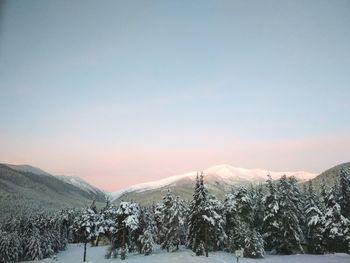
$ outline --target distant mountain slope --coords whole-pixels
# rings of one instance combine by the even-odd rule
[[[214,194],[219,198],[223,198],[226,193],[234,187],[241,185],[257,184],[266,181],[268,173],[274,179],[278,179],[283,175],[294,176],[301,181],[305,181],[314,178],[316,174],[305,172],[276,172],[259,169],[248,169],[233,167],[229,165],[217,165],[204,170],[203,172],[205,176],[205,181],[209,191]],[[189,173],[173,176],[157,181],[136,185],[110,194],[113,201],[128,200],[135,200],[144,203],[151,203],[160,200],[164,190],[169,188],[185,199],[190,199],[193,192],[193,187],[197,173],[198,172],[191,172]]]
[[[55,209],[63,207],[75,207],[88,206],[94,198],[100,204],[104,203],[106,196],[113,200],[112,201],[117,202],[124,200],[130,200],[137,201],[144,204],[149,204],[160,201],[165,190],[169,188],[179,195],[183,198],[189,200],[192,196],[194,184],[197,172],[191,172],[169,177],[161,180],[135,185],[113,193],[106,193],[91,185],[78,177],[70,176],[54,176],[38,168],[28,165],[22,165],[0,164],[0,219],[1,216],[14,210],[18,210],[24,207],[34,208]],[[333,185],[337,179],[342,168],[350,171],[350,163],[344,163],[328,170],[316,177],[316,174],[301,171],[297,172],[276,172],[259,169],[248,169],[233,167],[229,165],[217,165],[204,170],[205,181],[209,191],[221,199],[233,188],[242,185],[256,184],[265,182],[269,173],[274,180],[279,179],[282,175],[295,176],[299,181],[305,182],[311,178],[317,188],[323,179],[327,185]]]
[[[45,172],[44,175],[42,172],[38,173],[23,171],[23,166],[17,169],[10,168],[8,165],[0,164],[0,204],[1,216],[12,213],[14,211],[18,212],[19,210],[31,208],[36,209],[56,209],[66,207],[80,207],[89,205],[94,198],[98,202],[104,202],[105,198],[105,194],[93,193],[82,189],[71,184],[65,182]]]
[[[82,190],[92,193],[98,196],[103,196],[105,195],[104,191],[101,190],[91,185],[84,180],[79,177],[75,176],[70,176],[60,175],[55,177],[65,182],[81,189]]]
[[[35,174],[47,175],[51,175],[50,174],[36,167],[29,165],[19,165],[7,164],[3,164],[15,170],[22,172],[27,172]]]
[[[315,189],[320,190],[320,185],[321,187],[322,182],[324,182],[326,186],[332,186],[339,180],[340,172],[343,169],[349,173],[350,173],[350,162],[348,162],[346,163],[340,164],[333,167],[323,172],[312,180]]]

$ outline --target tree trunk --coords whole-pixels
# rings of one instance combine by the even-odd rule
[[[122,244],[121,255],[121,259],[124,260],[126,259],[126,252],[125,239],[125,235],[126,235],[125,231],[126,231],[124,226],[122,236]]]
[[[208,256],[208,226],[209,225],[205,224],[205,252],[207,258]]]
[[[87,242],[84,243],[84,249],[83,260],[85,263],[86,259],[86,254]]]
[[[122,246],[124,250],[125,248],[125,227],[123,230],[122,242]]]
[[[95,246],[98,246],[100,240],[99,235],[96,240]]]
[[[69,234],[69,227],[66,226],[66,233],[67,241],[69,244],[70,239]]]

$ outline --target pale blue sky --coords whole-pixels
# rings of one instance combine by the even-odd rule
[[[202,169],[209,165],[223,163],[252,168],[285,169],[321,171],[331,165],[350,160],[349,150],[343,150],[350,142],[350,1],[173,1],[8,1],[2,6],[0,32],[0,158],[7,162],[35,164],[55,173],[76,174],[96,183],[95,175],[105,175],[122,180],[121,185],[126,185],[122,176],[127,174],[131,181],[154,179],[190,169]],[[203,152],[209,152],[205,158],[198,160]],[[167,159],[178,158],[173,163]],[[277,143],[280,150],[273,150]],[[294,145],[301,145],[296,151]]]

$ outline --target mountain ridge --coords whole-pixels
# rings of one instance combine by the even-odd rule
[[[260,183],[265,182],[268,174],[275,180],[280,178],[284,173],[287,177],[294,176],[299,180],[304,181],[317,177],[317,174],[302,171],[290,172],[278,172],[259,169],[248,169],[239,167],[235,167],[226,164],[222,164],[209,167],[203,171],[208,188],[215,194],[221,195],[223,191],[227,191],[231,188],[236,186]],[[198,172],[196,171],[186,173],[172,176],[158,180],[135,185],[110,193],[111,200],[116,201],[119,199],[130,199],[130,193],[136,193],[138,194],[146,192],[153,194],[152,191],[156,191],[160,192],[166,188],[170,188],[177,192],[185,192],[186,197],[188,198],[189,194],[188,184],[191,184],[191,189]],[[178,189],[182,187],[187,189]]]
[[[14,213],[29,213],[35,210],[55,210],[65,208],[83,207],[89,205],[94,200],[101,204],[105,202],[106,198],[105,194],[95,193],[87,191],[65,182],[55,176],[46,173],[42,173],[41,169],[37,170],[33,170],[32,167],[20,165],[19,168],[12,164],[12,168],[9,166],[4,164],[0,164],[0,218],[8,216]],[[28,167],[30,168],[28,172]],[[33,173],[34,171],[38,173]]]
[[[88,200],[97,199],[101,202],[103,199],[107,198],[114,202],[122,200],[130,200],[149,203],[159,200],[165,190],[169,188],[180,195],[183,199],[190,199],[192,195],[196,175],[201,172],[193,171],[171,176],[158,180],[143,183],[130,186],[114,192],[108,192],[100,189],[88,183],[79,176],[53,175],[39,168],[29,165],[0,164],[1,165],[18,172],[21,176],[26,175],[26,180],[37,181],[35,185],[42,180],[58,180],[65,184],[70,193],[67,194],[71,195],[74,192],[79,192],[80,204],[83,199]],[[350,171],[350,163],[344,163],[335,166],[319,174],[302,171],[288,172],[278,172],[261,169],[248,169],[224,164],[211,166],[203,170],[203,172],[208,190],[219,198],[223,198],[225,193],[232,190],[232,188],[242,185],[248,185],[262,183],[266,181],[268,173],[270,174],[273,180],[277,180],[283,175],[290,176],[294,176],[302,183],[311,179],[317,188],[323,178],[326,178],[327,183],[334,183],[337,179],[337,172],[344,167]],[[0,173],[0,186],[16,188],[11,182],[5,181],[12,178],[7,177]],[[34,174],[42,178],[29,177]]]

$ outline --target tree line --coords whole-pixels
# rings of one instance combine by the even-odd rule
[[[18,219],[14,217],[1,226],[0,239],[0,262],[16,262],[20,260],[34,260],[52,256],[66,247],[67,242],[84,242],[83,260],[86,261],[87,245],[97,246],[102,243],[109,244],[104,258],[120,258],[124,260],[130,252],[139,252],[147,256],[153,253],[156,244],[168,252],[176,252],[182,244],[198,255],[208,256],[210,251],[223,251],[232,252],[242,248],[245,257],[260,258],[264,257],[265,251],[281,254],[304,253],[319,254],[335,252],[350,252],[350,174],[343,169],[338,176],[339,180],[332,186],[321,185],[321,191],[315,191],[311,180],[302,186],[292,177],[283,176],[274,182],[269,175],[265,184],[256,186],[234,188],[223,200],[219,200],[206,189],[203,173],[197,176],[191,202],[185,201],[170,190],[165,191],[162,201],[150,206],[143,206],[134,202],[121,202],[117,207],[109,202],[102,209],[98,209],[94,203],[89,208],[79,211],[63,211],[53,214],[40,214]]]

